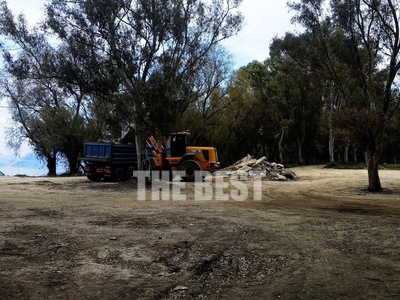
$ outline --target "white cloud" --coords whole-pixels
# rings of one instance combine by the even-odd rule
[[[296,26],[290,23],[294,13],[290,13],[285,0],[244,0],[240,9],[245,18],[244,26],[237,36],[230,38],[222,43],[234,55],[236,63],[236,68],[243,66],[254,60],[263,61],[269,56],[269,46],[275,36],[282,37],[286,32],[295,30]]]
[[[9,7],[15,16],[17,16],[22,13],[25,17],[29,24],[30,25],[32,26],[43,19],[44,13],[44,7],[45,1],[43,0],[8,0],[7,2]]]

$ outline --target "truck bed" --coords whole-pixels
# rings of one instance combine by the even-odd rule
[[[137,161],[136,146],[133,144],[107,143],[95,142],[85,142],[84,146],[82,159],[89,162],[99,162],[122,163],[134,163]]]

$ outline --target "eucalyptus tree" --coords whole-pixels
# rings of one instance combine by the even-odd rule
[[[392,93],[397,87],[396,77],[400,69],[400,2],[391,0],[336,0],[332,1],[316,0],[303,0],[292,3],[291,7],[298,11],[296,20],[304,26],[314,45],[318,45],[315,57],[325,68],[314,68],[334,84],[344,100],[344,105],[338,119],[341,127],[349,130],[363,148],[368,169],[368,190],[378,192],[382,190],[378,169],[384,144],[385,130],[387,123],[391,118],[399,105],[399,98]],[[332,47],[331,38],[332,34],[340,34],[343,42],[337,47]]]
[[[218,46],[211,49],[207,56],[208,58],[205,62],[202,67],[197,73],[194,86],[199,96],[192,102],[184,113],[181,119],[177,122],[176,128],[182,128],[189,129],[192,134],[192,141],[197,144],[202,144],[219,146],[221,123],[223,115],[230,104],[228,94],[228,86],[233,73],[233,62],[232,57],[225,48]]]
[[[296,150],[297,163],[304,164],[306,161],[305,153],[309,151],[305,148],[313,143],[320,115],[321,105],[318,96],[320,91],[320,87],[319,83],[312,74],[303,69],[288,55],[282,50],[282,45],[286,41],[279,39],[275,39],[270,47],[270,58],[264,62],[269,74],[266,86],[265,102],[269,111],[273,111],[272,117],[273,123],[281,125],[277,134],[278,137],[279,161],[283,163],[283,148],[292,148],[291,143]]]
[[[123,94],[122,101],[115,101],[116,109],[125,112],[122,120],[133,125],[135,130],[139,168],[144,168],[145,156],[145,140],[149,130],[153,127],[154,116],[167,119],[178,118],[182,112],[198,95],[193,86],[198,72],[205,61],[208,52],[221,41],[235,34],[241,29],[242,15],[236,11],[242,0],[216,0],[211,2],[198,0],[91,0],[79,1],[51,0],[47,7],[47,28],[57,35],[58,39],[67,43],[73,41],[90,48],[101,64],[108,64],[113,68],[109,73],[119,81],[118,93]]]
[[[279,104],[272,99],[273,95],[273,76],[267,63],[253,61],[241,69],[246,80],[251,87],[251,92],[257,100],[257,106],[256,108],[259,113],[257,119],[253,120],[258,124],[253,135],[260,138],[263,154],[274,161],[282,163],[283,161],[283,140],[287,129],[287,125],[281,110],[278,109]]]
[[[9,105],[12,119],[15,123],[15,125],[7,129],[8,146],[17,153],[21,145],[22,141],[27,141],[32,147],[36,156],[40,159],[45,161],[48,169],[48,175],[56,175],[57,155],[60,151],[53,138],[52,129],[46,121],[46,117],[52,116],[44,111],[50,108],[49,104],[52,100],[46,96],[45,90],[42,87],[27,81],[16,80],[15,78],[9,78],[2,73],[0,83],[1,95],[9,99]]]
[[[43,35],[36,29],[30,31],[24,17],[21,15],[16,19],[8,8],[5,1],[0,2],[1,9],[0,18],[0,34],[4,43],[0,45],[5,63],[5,68],[1,75],[1,95],[9,100],[11,114],[16,126],[9,128],[8,145],[17,152],[23,139],[27,140],[38,157],[43,159],[47,162],[48,174],[56,174],[56,159],[59,149],[52,137],[51,129],[45,120],[45,109],[58,106],[59,96],[57,83],[48,77],[42,76],[45,72],[45,61],[50,61],[53,54],[51,47],[47,44]],[[17,53],[12,50],[17,47]]]
[[[223,131],[219,133],[221,148],[227,151],[226,156],[227,161],[233,162],[247,154],[258,154],[259,149],[263,141],[260,139],[264,123],[263,121],[265,112],[263,108],[263,104],[260,98],[249,73],[249,69],[252,65],[258,63],[254,62],[246,66],[241,68],[233,74],[227,90],[227,97],[228,104],[221,118],[221,127]]]
[[[78,158],[86,133],[87,120],[84,112],[88,107],[93,91],[109,88],[103,81],[100,85],[96,80],[99,76],[93,73],[93,60],[80,54],[85,52],[83,47],[77,49],[75,43],[64,44],[58,43],[54,47],[46,37],[45,32],[38,26],[31,29],[22,14],[15,19],[6,2],[2,0],[0,18],[0,34],[6,42],[0,46],[5,63],[5,67],[2,78],[2,95],[10,100],[11,113],[16,126],[10,130],[9,143],[14,149],[19,149],[21,139],[27,139],[38,156],[45,159],[49,168],[49,174],[55,174],[57,153],[66,159],[69,172],[76,173],[78,169]]]

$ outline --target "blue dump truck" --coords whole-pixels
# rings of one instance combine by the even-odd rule
[[[81,156],[81,160],[83,160],[85,164],[84,170],[89,180],[94,181],[108,180],[115,181],[122,181],[131,177],[133,171],[137,169],[137,157],[135,144],[112,143],[92,142],[85,142],[83,149],[83,156]]]

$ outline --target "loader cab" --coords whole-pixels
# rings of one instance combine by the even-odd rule
[[[181,157],[186,154],[186,148],[189,144],[190,143],[189,138],[190,133],[188,132],[179,132],[177,133],[173,133],[168,135],[166,143],[166,157]]]

